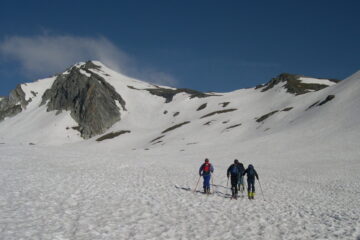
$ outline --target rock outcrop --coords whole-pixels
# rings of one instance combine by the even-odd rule
[[[220,96],[210,93],[205,93],[198,91],[190,89],[184,88],[177,88],[173,89],[169,88],[164,88],[154,85],[156,87],[154,88],[139,89],[132,86],[128,86],[128,88],[135,90],[145,90],[149,92],[150,94],[162,97],[165,99],[165,103],[169,103],[173,100],[174,96],[180,93],[184,93],[189,94],[190,98],[202,98],[214,96]]]
[[[156,95],[165,98],[165,103],[170,103],[173,99],[174,96],[179,93],[186,93],[190,95],[190,98],[203,98],[212,96],[214,95],[203,93],[199,91],[194,90],[185,88],[173,89],[162,88],[158,87],[158,88],[145,89],[149,92],[154,95]]]
[[[25,109],[28,104],[30,100],[26,102],[25,95],[25,94],[21,87],[21,85],[18,85],[15,89],[11,91],[9,96],[4,98],[0,99],[0,121],[4,120],[6,117],[10,117],[14,116],[19,113],[24,109]]]
[[[313,91],[317,91],[327,87],[329,86],[324,84],[310,83],[312,84],[306,83],[302,83],[300,79],[301,75],[298,75],[286,73],[283,73],[278,76],[274,78],[273,78],[267,83],[266,84],[257,86],[256,89],[262,88],[261,89],[261,91],[264,92],[272,88],[276,85],[280,83],[285,83],[284,88],[287,89],[287,92],[297,95],[304,94]],[[336,83],[340,81],[339,80],[333,79],[328,79],[328,80]]]
[[[103,133],[115,123],[120,120],[121,114],[121,109],[126,111],[124,99],[118,94],[114,88],[100,76],[89,69],[99,69],[100,67],[91,62],[88,62],[81,66],[75,66],[71,68],[65,73],[57,76],[51,88],[47,90],[42,97],[42,105],[47,103],[47,111],[70,111],[72,117],[79,125],[76,129],[80,132],[82,137],[86,139],[99,134]]]

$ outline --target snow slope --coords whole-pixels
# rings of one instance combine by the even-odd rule
[[[116,89],[126,101],[128,110],[119,122],[107,132],[131,129],[131,133],[97,143],[95,139],[83,140],[74,132],[73,136],[63,129],[74,124],[66,113],[56,114],[37,107],[35,98],[23,113],[0,123],[0,239],[250,239],[360,239],[360,154],[359,150],[360,120],[360,72],[337,84],[316,92],[295,96],[288,93],[279,85],[265,92],[252,89],[240,90],[206,98],[191,98],[186,94],[177,94],[172,102],[164,104],[164,99],[141,90],[152,86],[116,73],[102,66],[103,75]],[[232,201],[227,197],[230,191],[227,185],[226,170],[236,157],[246,166],[252,162],[260,176],[262,194],[257,181],[255,201],[242,198]],[[207,156],[215,167],[212,189],[215,194],[208,196],[193,191],[198,180],[198,168]],[[38,83],[38,97],[51,83],[51,79],[44,85]],[[216,110],[238,109],[234,111],[202,117]],[[173,130],[162,133],[167,128],[187,121],[191,122]],[[266,114],[278,110],[263,121],[256,121]],[[319,106],[330,94],[336,97]],[[208,104],[204,109],[196,111],[204,103]],[[161,136],[158,141],[150,141]]]
[[[305,77],[300,77],[299,79],[302,83],[311,84],[315,83],[318,84],[331,86],[336,84],[335,82],[325,79],[320,79]]]

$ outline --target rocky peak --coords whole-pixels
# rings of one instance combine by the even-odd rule
[[[319,81],[311,83],[302,82],[301,78],[306,78],[304,77],[305,76],[286,73],[282,73],[276,77],[271,79],[267,84],[257,86],[256,89],[261,89],[262,93],[268,90],[281,83],[285,83],[284,87],[287,91],[288,92],[297,95],[304,94],[309,92],[318,91],[329,86],[329,85],[325,83],[328,81],[335,83],[339,82],[339,80],[333,79],[318,79]],[[320,82],[323,81],[323,83]]]
[[[91,69],[100,69],[100,67],[90,61],[78,66],[73,66],[66,72],[57,76],[51,88],[46,91],[43,96],[41,105],[47,104],[47,111],[70,111],[72,118],[80,125],[76,128],[80,131],[82,138],[88,138],[103,133],[115,123],[120,120],[121,114],[121,110],[126,111],[124,100],[106,80],[97,74],[91,71]]]

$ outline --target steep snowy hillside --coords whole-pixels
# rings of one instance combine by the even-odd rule
[[[202,93],[186,89],[178,89],[153,85],[129,78],[113,71],[97,61],[79,64],[54,77],[19,86],[9,97],[0,100],[0,115],[5,118],[0,124],[0,239],[212,239],[360,239],[360,144],[360,72],[340,82],[288,74],[282,74],[263,85],[250,89],[243,89],[228,93]],[[237,200],[230,200],[230,191],[226,171],[235,158],[246,165],[253,163],[260,177],[256,184],[255,200],[248,200],[245,193]],[[212,180],[211,195],[201,194],[202,184],[197,171],[207,156],[215,169]],[[105,110],[105,117],[93,113]],[[193,192],[199,179],[198,191]]]

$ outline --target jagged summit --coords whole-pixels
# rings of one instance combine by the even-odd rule
[[[89,61],[82,65],[73,67],[63,74],[58,75],[55,80],[50,89],[46,90],[42,98],[41,105],[47,104],[47,111],[70,111],[73,118],[80,125],[76,128],[80,131],[82,137],[89,138],[95,135],[102,133],[116,122],[120,120],[120,110],[126,111],[126,104],[124,100],[106,80],[98,74],[90,69],[100,70],[101,67]]]

